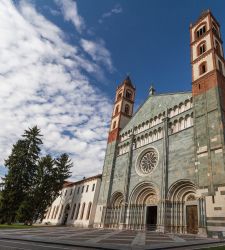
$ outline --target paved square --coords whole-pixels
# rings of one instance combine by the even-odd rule
[[[73,245],[96,247],[96,249],[102,248],[127,249],[134,248],[143,249],[155,249],[158,247],[165,247],[171,245],[193,244],[205,242],[215,242],[215,239],[209,239],[194,235],[162,234],[164,233],[145,231],[141,231],[101,229],[88,229],[69,227],[36,227],[38,228],[24,229],[8,229],[0,230],[0,238],[3,239],[7,238],[21,240],[26,240],[42,242],[47,242],[61,244],[69,244]]]

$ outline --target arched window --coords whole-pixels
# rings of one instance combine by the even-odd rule
[[[220,73],[224,73],[223,72],[222,64],[220,60],[218,60],[218,64]]]
[[[215,46],[216,52],[220,55],[221,55],[219,42],[216,40],[215,41]]]
[[[152,132],[150,132],[149,135],[149,142],[152,142],[153,138],[152,137]]]
[[[130,100],[132,99],[132,92],[130,90],[126,90],[126,98]]]
[[[115,129],[116,125],[116,121],[114,121],[113,125],[113,129]]]
[[[125,107],[125,114],[129,115],[130,108],[128,104],[126,104]]]
[[[75,216],[76,204],[74,204],[71,214],[71,220],[74,219]]]
[[[140,147],[140,137],[138,137],[137,140],[137,148]]]
[[[87,221],[90,217],[90,215],[92,204],[90,201],[88,207],[87,212],[86,219]]]
[[[197,28],[195,34],[196,34],[196,38],[200,38],[202,36],[206,33],[206,25],[204,24],[200,24]]]
[[[204,41],[200,43],[197,48],[198,54],[197,52],[198,56],[202,54],[206,51],[206,42]]]
[[[215,33],[213,34],[219,35],[219,33],[216,25],[213,21],[212,26],[212,31]]]
[[[178,114],[178,106],[175,106],[173,110],[174,111],[173,114],[174,116]]]
[[[145,145],[144,144],[144,136],[142,134],[141,139],[141,146]]]
[[[85,207],[85,203],[83,203],[81,212],[80,216],[80,220],[84,219],[83,218]]]
[[[185,118],[185,128],[187,128],[191,126],[191,119],[190,115],[186,115]]]
[[[115,115],[118,114],[119,110],[119,105],[117,105],[115,111]]]
[[[201,75],[207,72],[207,64],[208,63],[204,62],[200,64],[199,67],[199,75]]]
[[[120,92],[117,97],[117,101],[118,100],[122,98],[122,92]]]
[[[154,130],[153,135],[153,141],[157,140],[157,130]]]
[[[175,120],[173,126],[173,133],[179,132],[178,131],[178,122],[179,121]]]
[[[162,129],[160,127],[158,130],[158,139],[161,139],[162,137]]]
[[[77,209],[76,210],[76,214],[75,219],[78,219],[79,212],[80,208],[80,204],[79,202]]]
[[[184,123],[184,119],[182,118],[181,117],[179,121],[180,129],[181,130],[183,130],[185,127]]]
[[[145,134],[145,144],[147,144],[149,139],[148,134]]]

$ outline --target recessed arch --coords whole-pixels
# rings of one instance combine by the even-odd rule
[[[136,204],[140,205],[157,204],[159,200],[159,190],[157,186],[152,182],[142,182],[137,185],[136,185],[130,195],[129,204],[131,205]]]

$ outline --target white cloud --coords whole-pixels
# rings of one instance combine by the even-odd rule
[[[61,9],[65,20],[67,21],[71,21],[79,33],[80,32],[85,28],[85,23],[82,17],[78,14],[78,10],[76,1],[72,0],[55,0],[55,2],[59,5]]]
[[[89,54],[95,62],[101,63],[108,67],[108,68],[111,72],[113,71],[113,67],[112,63],[111,56],[110,52],[105,48],[105,45],[103,41],[101,40],[98,42],[90,41],[92,40],[81,39],[81,45],[85,52]]]
[[[113,15],[117,14],[122,13],[123,10],[122,7],[118,4],[116,5],[109,11],[105,13],[104,12],[102,16],[99,20],[99,23],[102,23],[105,18],[108,18],[112,16]]]
[[[0,166],[4,164],[4,160],[8,155],[12,146],[25,129],[37,124],[41,129],[44,136],[44,151],[57,155],[63,152],[69,153],[74,163],[73,176],[89,176],[94,174],[101,173],[108,129],[108,123],[111,113],[111,103],[105,96],[93,87],[88,78],[88,74],[94,75],[101,78],[104,74],[103,67],[99,65],[103,60],[104,55],[110,59],[110,54],[105,50],[102,43],[98,44],[85,40],[81,40],[83,49],[92,56],[93,60],[87,59],[85,55],[81,53],[81,45],[72,46],[66,42],[62,30],[36,11],[34,7],[26,1],[20,2],[17,9],[10,0],[0,0],[0,7],[1,11],[0,20],[0,113],[0,122],[1,126],[0,133]],[[112,66],[111,60],[104,63],[110,70]]]

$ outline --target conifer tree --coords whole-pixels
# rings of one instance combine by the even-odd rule
[[[36,126],[25,131],[21,139],[13,146],[12,151],[8,158],[5,161],[5,165],[8,169],[8,172],[3,181],[4,188],[1,194],[0,207],[0,222],[10,224],[16,220],[30,225],[35,221],[43,218],[47,208],[59,194],[59,192],[62,188],[64,182],[70,175],[70,168],[73,166],[67,154],[63,154],[55,160],[49,155],[40,157],[41,148],[40,147],[42,143],[40,130]]]

